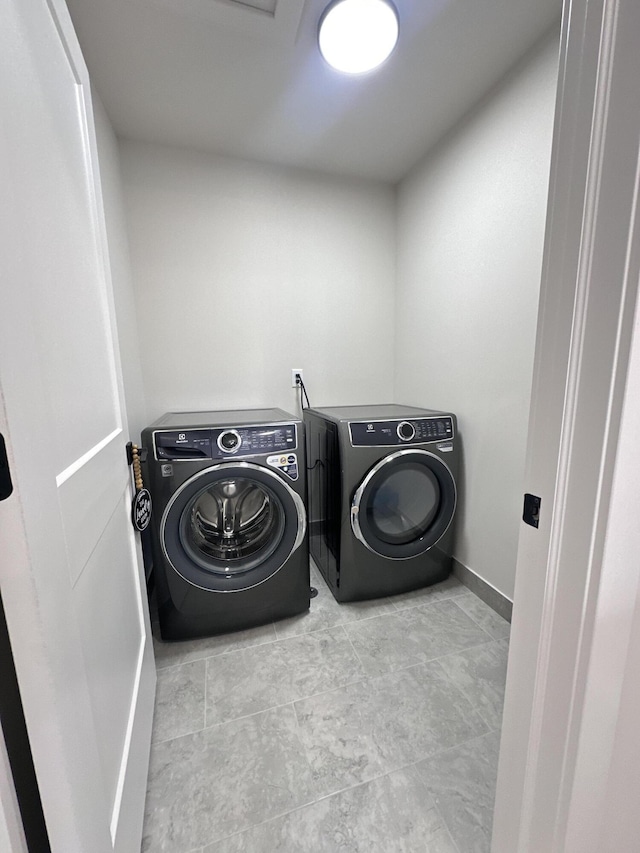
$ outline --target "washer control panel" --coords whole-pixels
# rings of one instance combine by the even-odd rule
[[[352,446],[370,447],[375,446],[395,446],[419,444],[438,441],[452,440],[454,436],[453,418],[445,416],[385,421],[349,422],[350,437]]]
[[[297,426],[293,424],[230,427],[205,429],[161,430],[154,432],[154,447],[156,460],[178,461],[211,460],[295,451],[297,447]]]

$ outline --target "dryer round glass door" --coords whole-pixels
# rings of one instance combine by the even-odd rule
[[[354,535],[372,552],[393,559],[408,559],[424,552],[435,545],[450,526],[456,508],[456,489],[454,477],[446,464],[434,454],[419,449],[401,451],[388,455],[369,471],[354,495],[351,512],[351,522]]]
[[[178,489],[164,512],[161,524],[162,545],[166,558],[177,573],[195,586],[221,592],[242,590],[257,585],[275,574],[303,541],[306,528],[306,516],[302,500],[279,476],[265,467],[245,462],[216,464],[193,476]]]

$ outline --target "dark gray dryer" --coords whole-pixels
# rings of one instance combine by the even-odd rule
[[[433,584],[446,578],[451,571],[453,526],[457,500],[457,477],[459,458],[456,418],[453,414],[391,404],[372,406],[310,408],[305,410],[309,475],[310,551],[338,602],[385,596]]]
[[[146,470],[153,503],[152,542],[160,626],[163,639],[180,639],[247,628],[308,610],[310,597],[307,525],[304,502],[306,485],[304,426],[299,419],[279,409],[183,413],[168,413],[142,432],[142,444],[147,450]]]

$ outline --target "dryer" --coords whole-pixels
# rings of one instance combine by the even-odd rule
[[[279,409],[168,413],[142,432],[142,446],[147,449],[146,474],[153,500],[152,547],[161,637],[173,640],[244,629],[303,612],[309,608],[310,592],[307,523],[304,501],[306,485],[304,426],[299,419]]]
[[[456,416],[449,413],[391,404],[384,405],[304,409],[309,473],[309,494],[310,552],[337,600],[352,601],[395,594],[439,582],[450,574],[452,562],[453,523],[456,509],[459,454]]]

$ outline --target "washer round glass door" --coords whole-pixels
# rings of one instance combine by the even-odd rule
[[[351,524],[354,535],[372,552],[393,559],[408,559],[424,552],[435,545],[451,524],[456,506],[456,485],[450,469],[439,457],[427,451],[408,449],[388,455],[370,470],[354,494],[351,511]]]
[[[246,462],[217,464],[199,472],[189,479],[175,492],[162,517],[161,536],[165,556],[176,572],[186,580],[199,587],[222,592],[231,592],[249,588],[266,580],[278,571],[303,541],[306,528],[306,516],[302,499],[279,476],[265,467]]]

